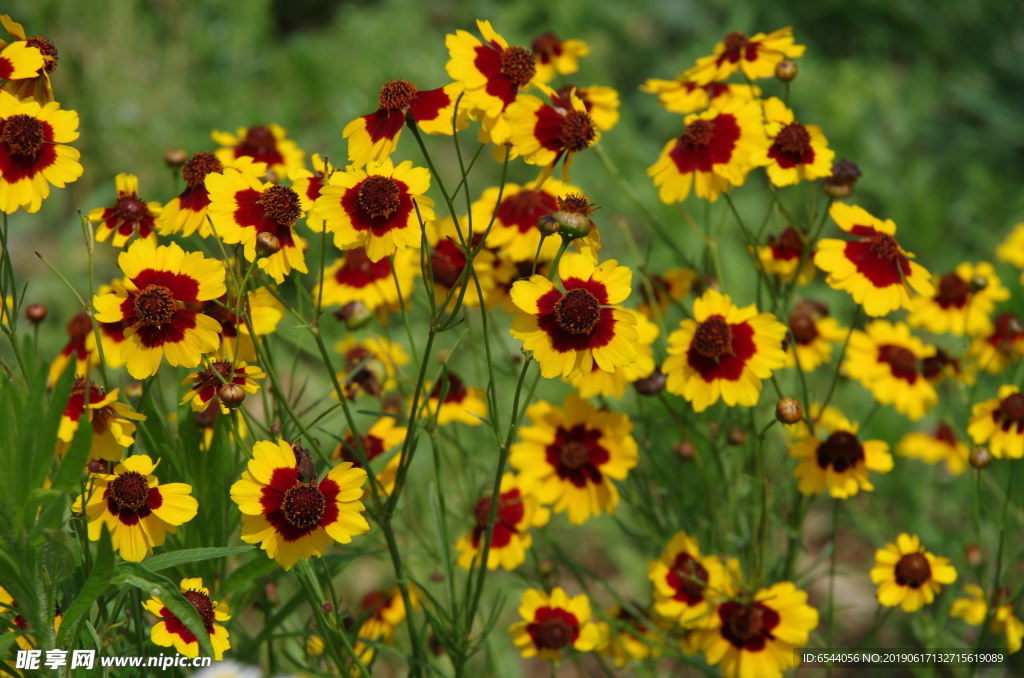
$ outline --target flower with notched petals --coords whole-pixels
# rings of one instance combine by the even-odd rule
[[[230,620],[227,603],[211,600],[209,589],[203,586],[202,578],[186,578],[181,580],[179,590],[188,602],[192,604],[200,616],[214,651],[214,659],[218,662],[222,660],[224,651],[230,648],[229,633],[223,625],[218,623]],[[178,619],[164,604],[158,597],[154,596],[142,605],[147,611],[160,619],[151,629],[151,639],[157,646],[172,647],[181,655],[194,658],[199,654],[199,643],[193,632]]]
[[[885,548],[876,551],[875,564],[870,573],[872,581],[878,585],[877,597],[880,604],[887,607],[899,606],[906,612],[913,612],[932,602],[941,589],[940,584],[951,584],[957,580],[957,573],[948,558],[936,556],[926,550],[917,536],[901,533],[895,543],[888,543]]]
[[[207,218],[211,201],[210,193],[205,183],[206,177],[215,173],[223,173],[227,167],[259,177],[266,173],[266,164],[254,162],[251,157],[243,156],[223,163],[215,154],[207,151],[201,151],[192,155],[181,168],[181,173],[186,185],[180,194],[165,205],[157,221],[160,235],[171,235],[179,233],[186,237],[196,232],[202,237],[207,237],[214,232]]]
[[[493,570],[499,566],[511,572],[525,561],[527,550],[532,546],[532,536],[529,532],[530,527],[543,527],[550,518],[550,509],[541,506],[532,491],[532,482],[526,477],[505,472],[501,481],[498,506],[496,510],[487,563],[487,568]],[[468,571],[475,560],[478,567],[482,558],[483,544],[493,500],[489,495],[480,498],[473,504],[472,513],[475,523],[473,529],[458,540],[456,548],[459,553],[458,564]]]
[[[107,393],[94,382],[83,377],[78,377],[72,386],[67,405],[62,415],[58,431],[58,440],[55,454],[63,456],[73,440],[83,415],[93,428],[89,458],[116,462],[121,460],[124,448],[132,445],[136,424],[131,420],[144,421],[147,416],[132,411],[129,406],[118,401],[118,388]]]
[[[971,416],[967,431],[976,445],[987,445],[992,455],[997,458],[1024,459],[1024,396],[1015,385],[1006,384],[1000,387],[996,397],[973,405]]]
[[[991,263],[985,262],[974,264],[963,262],[952,272],[933,278],[935,296],[917,298],[914,309],[907,319],[909,325],[916,328],[921,327],[935,334],[949,333],[958,336],[977,336],[991,334],[993,327],[991,316],[997,302],[1006,301],[1010,296],[1010,291],[1003,286]]]
[[[812,181],[832,175],[832,161],[836,153],[830,149],[820,126],[814,125],[802,125],[796,121],[792,110],[776,97],[770,97],[764,104],[766,130],[771,145],[758,151],[753,158],[755,164],[767,167],[768,177],[775,186],[785,186],[795,184],[801,180]]]
[[[124,247],[133,235],[141,239],[155,238],[156,220],[162,210],[160,202],[143,202],[138,196],[138,178],[133,174],[120,173],[115,178],[115,184],[117,199],[112,207],[95,209],[89,212],[88,217],[91,222],[100,224],[96,231],[96,240],[102,242],[113,236],[112,244],[116,247]]]
[[[929,464],[934,464],[944,460],[949,474],[955,476],[962,474],[968,466],[970,451],[966,444],[957,438],[956,434],[950,426],[944,422],[940,422],[936,428],[930,433],[916,432],[905,434],[896,447],[896,453],[902,457],[919,459]]]
[[[524,657],[537,657],[541,659],[557,661],[561,659],[563,650],[571,648],[584,652],[594,650],[601,641],[600,632],[592,617],[591,607],[587,596],[582,594],[571,598],[559,586],[549,594],[536,589],[527,589],[521,599],[519,613],[523,620],[512,625],[509,629],[513,642]]]
[[[227,168],[235,160],[242,157],[252,158],[254,163],[262,163],[273,175],[276,183],[293,171],[304,167],[304,154],[293,141],[287,138],[286,132],[280,125],[270,124],[265,126],[239,127],[236,134],[216,130],[211,133],[211,139],[222,146],[216,152],[217,157]]]
[[[579,71],[579,59],[588,55],[590,50],[586,43],[581,40],[575,39],[562,40],[553,32],[549,31],[539,35],[531,41],[531,50],[534,56],[536,72],[535,82],[545,84],[553,80],[556,74],[566,75]]]
[[[885,320],[877,320],[867,325],[864,331],[854,330],[849,340],[843,367],[846,374],[860,382],[883,405],[893,405],[895,410],[913,421],[918,420],[938,403],[938,395],[933,385],[923,374],[923,360],[935,356],[936,348],[911,335],[909,327],[903,323],[891,323]]]
[[[658,95],[658,103],[670,112],[684,114],[711,108],[720,108],[730,99],[755,100],[761,96],[761,88],[751,85],[716,82],[700,85],[681,75],[673,80],[648,79],[639,89],[644,92]]]
[[[699,85],[724,80],[734,73],[741,70],[746,78],[750,80],[773,77],[776,65],[782,60],[797,58],[803,55],[806,47],[794,44],[791,26],[767,34],[759,33],[749,37],[738,31],[733,31],[717,44],[712,55],[699,58],[696,65],[685,72],[684,76]]]

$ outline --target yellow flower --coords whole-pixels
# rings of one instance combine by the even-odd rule
[[[286,132],[280,125],[271,124],[265,126],[239,127],[236,134],[216,130],[211,133],[211,139],[222,146],[216,152],[216,156],[225,166],[229,166],[235,160],[242,157],[252,158],[254,163],[263,163],[271,173],[271,179],[275,183],[288,176],[290,172],[304,168],[304,154],[293,141],[287,138]]]
[[[896,411],[916,422],[938,403],[938,395],[933,385],[922,373],[922,361],[936,354],[935,346],[925,344],[917,337],[912,336],[906,324],[878,320],[868,324],[864,331],[854,330],[849,341],[843,366],[844,372],[871,392],[881,405],[893,405]]]
[[[779,236],[769,235],[764,246],[758,247],[756,251],[759,264],[766,273],[777,276],[784,281],[792,281],[796,276],[800,285],[806,285],[813,281],[816,273],[813,260],[813,251],[805,253],[807,248],[802,239],[807,236],[793,226],[787,226]]]
[[[203,586],[202,578],[186,578],[181,580],[180,591],[196,610],[202,620],[214,651],[214,659],[221,662],[225,650],[230,649],[229,633],[225,627],[218,623],[230,620],[227,603],[211,600],[209,589]],[[199,652],[199,643],[192,631],[181,622],[164,604],[158,597],[152,596],[143,606],[146,610],[160,619],[151,629],[151,640],[157,645],[165,647],[174,647],[177,652],[187,657],[197,657]]]
[[[1,15],[0,22],[16,42],[9,43],[0,39],[0,47],[12,68],[8,74],[0,77],[8,79],[5,88],[20,100],[35,100],[43,105],[54,101],[50,75],[58,67],[58,51],[56,46],[49,40],[42,36],[28,36],[22,25],[14,21],[7,15]],[[34,66],[32,72],[27,71]],[[40,55],[38,60],[35,52]]]
[[[936,556],[926,550],[917,536],[901,533],[894,543],[887,544],[885,548],[876,551],[875,564],[870,573],[872,582],[878,585],[877,597],[880,604],[889,607],[899,606],[906,612],[915,612],[923,606],[932,602],[941,589],[941,584],[951,584],[957,580],[957,573],[948,558]]]
[[[291,171],[289,175],[294,191],[298,194],[301,208],[306,214],[306,224],[313,231],[318,233],[324,230],[324,220],[315,206],[315,202],[319,197],[322,189],[330,175],[336,171],[332,164],[328,162],[326,158],[322,159],[318,154],[314,153],[311,157],[312,171],[302,168]]]
[[[841,344],[846,340],[849,330],[840,326],[837,320],[826,316],[827,307],[812,302],[802,301],[795,306],[788,319],[791,332],[790,341],[786,348],[786,367],[796,367],[798,362],[801,370],[811,373],[821,365],[832,361],[833,344]]]
[[[613,373],[601,370],[596,361],[589,373],[580,373],[567,381],[578,390],[580,396],[585,399],[597,396],[622,398],[629,384],[650,375],[656,367],[654,356],[653,344],[660,332],[659,327],[638,311],[627,311],[635,314],[638,339],[635,345],[637,356],[636,361],[628,366],[616,367]]]
[[[397,426],[395,418],[388,416],[381,416],[365,434],[360,434],[358,446],[350,430],[334,449],[330,460],[350,463],[357,468],[364,468],[359,456],[359,444],[369,463],[404,443],[408,429]],[[400,461],[400,454],[395,454],[382,471],[376,472],[375,477],[379,492],[389,495],[393,489],[397,478],[397,472]],[[362,495],[364,500],[372,496],[372,489],[367,486]]]
[[[987,262],[980,262],[976,265],[965,262],[957,266],[954,272],[941,276],[936,275],[933,280],[936,292],[933,297],[917,297],[914,309],[907,320],[911,327],[922,327],[935,334],[949,333],[958,336],[977,336],[990,334],[993,328],[990,316],[997,302],[1008,300],[1011,293],[1001,283],[992,265]],[[976,291],[974,286],[980,283],[982,287]]]
[[[466,386],[462,380],[456,373],[449,371],[447,375],[447,384],[443,401],[438,409],[442,391],[445,387],[444,379],[440,380],[431,389],[428,383],[425,388],[429,391],[426,407],[431,416],[437,415],[437,423],[442,426],[455,421],[471,426],[477,426],[485,422],[488,412],[485,392],[479,388]]]
[[[207,368],[189,374],[181,384],[190,386],[182,398],[181,405],[190,402],[192,410],[196,412],[203,412],[216,397],[220,388],[226,383],[237,385],[247,393],[256,393],[260,387],[255,380],[265,378],[265,373],[257,366],[249,366],[242,360],[233,365],[229,360],[212,361]],[[227,413],[227,408],[222,405],[222,413]]]
[[[968,433],[976,445],[987,444],[992,455],[997,458],[1019,459],[1024,457],[1024,396],[1015,385],[1001,385],[998,391],[998,397],[974,404],[968,428]]]
[[[482,233],[493,217],[493,225],[487,239],[488,246],[500,247],[503,255],[515,262],[527,261],[532,264],[541,242],[541,234],[537,226],[538,219],[546,215],[552,215],[558,211],[558,198],[573,193],[579,193],[580,189],[551,177],[542,183],[538,190],[536,181],[524,184],[506,183],[501,191],[498,186],[487,188],[471,206],[475,231]],[[546,261],[554,260],[560,245],[560,239],[556,237],[544,238],[539,260]],[[502,200],[498,204],[499,192]]]
[[[710,108],[721,108],[727,100],[736,99],[755,100],[761,96],[761,88],[751,85],[716,82],[700,85],[687,79],[684,74],[672,80],[648,79],[639,89],[644,92],[658,95],[658,103],[671,113],[685,114]]]
[[[552,81],[556,74],[566,75],[579,71],[579,59],[588,55],[590,50],[587,44],[581,40],[576,39],[562,40],[553,32],[545,32],[535,38],[531,41],[531,50],[534,56],[536,72],[534,82],[546,84]]]
[[[661,274],[647,274],[652,292],[658,308],[659,315],[663,318],[670,302],[682,300],[692,289],[697,277],[695,272],[688,268],[671,267]],[[650,296],[647,285],[641,285],[639,289],[642,300],[639,306],[639,312],[648,317],[653,317]]]
[[[99,361],[91,317],[86,312],[79,312],[65,325],[69,341],[51,363],[47,379],[47,388],[52,388],[64,372],[70,362],[74,359],[75,364],[74,371],[76,376],[87,376],[91,370]]]
[[[134,175],[122,173],[115,176],[115,184],[117,199],[112,207],[92,209],[87,216],[91,222],[101,224],[96,232],[96,241],[104,242],[113,234],[112,244],[116,247],[123,247],[134,234],[140,239],[155,238],[156,218],[161,214],[161,204],[157,202],[143,202],[138,196],[138,178]]]
[[[532,536],[529,532],[530,527],[541,527],[550,520],[550,509],[541,506],[533,492],[533,482],[528,477],[505,473],[502,478],[487,562],[488,569],[496,569],[499,565],[504,569],[510,571],[515,569],[525,561],[527,550],[532,546]],[[482,558],[483,543],[492,503],[490,495],[477,499],[471,511],[475,524],[472,530],[461,537],[456,544],[459,566],[469,570],[475,559],[478,567]]]
[[[987,614],[987,603],[983,589],[977,585],[968,584],[963,587],[968,597],[955,599],[950,607],[949,616],[955,618],[962,618],[967,624],[978,626],[985,622]]]
[[[406,249],[398,250],[394,256],[394,268],[389,258],[383,258],[375,262],[371,262],[362,246],[347,251],[324,271],[323,305],[344,305],[354,302],[362,303],[368,310],[398,310],[400,298],[407,303],[414,290],[414,278],[420,271],[418,258],[413,250]],[[312,293],[315,299],[316,295],[315,288]],[[397,276],[398,286],[394,280]]]
[[[181,193],[164,206],[158,220],[160,235],[172,235],[180,232],[186,238],[197,231],[201,237],[208,237],[213,231],[207,218],[211,200],[209,191],[205,183],[206,177],[215,173],[222,173],[228,168],[257,177],[263,176],[266,172],[266,163],[255,163],[250,157],[244,156],[223,164],[212,152],[201,151],[194,154],[181,168],[181,176],[187,184]]]
[[[63,457],[73,440],[83,415],[87,416],[93,430],[89,458],[117,462],[121,460],[124,448],[133,445],[136,426],[131,420],[144,421],[147,416],[132,411],[129,406],[118,401],[118,388],[106,393],[102,387],[83,377],[78,377],[73,384],[66,407],[61,417],[55,454]]]
[[[684,76],[699,85],[724,80],[734,73],[740,70],[747,79],[751,80],[774,76],[776,65],[784,59],[799,58],[807,47],[794,44],[791,26],[767,34],[759,33],[749,37],[738,31],[731,32],[720,42],[716,44],[712,55],[699,58],[696,65],[685,72]]]
[[[657,613],[687,628],[700,628],[713,626],[715,622],[714,615],[716,603],[732,594],[730,578],[726,568],[717,556],[701,554],[698,540],[684,532],[678,532],[672,538],[659,558],[648,562],[648,576],[653,585],[654,605]]]
[[[382,337],[371,336],[364,339],[347,336],[336,344],[335,348],[344,358],[343,371],[339,372],[338,377],[343,383],[343,389],[347,397],[354,398],[359,389],[377,398],[382,392],[393,389],[397,384],[396,378],[400,367],[409,363],[410,358],[401,346]]]
[[[958,440],[953,429],[944,422],[940,422],[932,433],[926,433],[918,432],[905,434],[896,447],[896,453],[900,456],[920,459],[930,465],[945,460],[947,471],[954,476],[959,475],[967,469],[970,450],[962,441]]]
[[[583,594],[570,598],[561,587],[555,587],[550,595],[538,589],[527,589],[521,598],[519,612],[523,620],[512,625],[509,629],[513,642],[524,657],[537,657],[544,660],[559,661],[562,657],[562,649],[572,648],[582,652],[593,651],[601,640],[599,629],[592,619],[591,607],[587,596]]]
[[[548,102],[530,94],[520,94],[505,112],[505,118],[511,129],[509,140],[514,154],[521,155],[527,164],[546,166],[540,177],[546,177],[563,157],[563,181],[569,181],[569,169],[575,154],[592,146],[600,140],[600,133],[586,106],[573,88],[564,97],[545,85],[539,85],[550,101]]]
[[[972,359],[972,368],[984,370],[990,374],[998,374],[1004,371],[1009,363],[1019,360],[1024,354],[1024,323],[1012,312],[1003,312],[997,316],[989,333],[973,339],[969,348],[969,354]]]
[[[763,102],[766,129],[771,145],[758,151],[753,157],[754,163],[760,166],[766,166],[768,177],[775,186],[785,186],[795,184],[801,180],[812,181],[831,176],[835,152],[828,148],[828,142],[819,126],[798,124],[792,110],[776,97],[772,97]]]

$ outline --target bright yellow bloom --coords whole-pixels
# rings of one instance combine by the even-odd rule
[[[835,152],[830,149],[820,126],[799,124],[795,119],[794,113],[778,97],[772,97],[763,102],[766,130],[772,145],[757,152],[753,157],[755,164],[767,167],[768,177],[775,186],[785,186],[795,184],[802,180],[811,181],[831,176]]]
[[[896,447],[896,453],[900,456],[919,459],[929,464],[935,464],[941,461],[945,461],[947,470],[953,476],[959,475],[965,471],[968,465],[970,451],[966,444],[958,440],[953,429],[944,422],[940,422],[932,433],[917,432],[905,434]]]
[[[1002,312],[995,318],[990,332],[975,338],[971,341],[969,352],[973,368],[986,371],[990,374],[998,374],[1004,371],[1011,362],[1015,362],[1024,356],[1024,323],[1012,312]]]
[[[389,416],[381,416],[365,434],[360,434],[358,444],[349,430],[332,452],[331,460],[351,463],[355,468],[364,468],[359,454],[360,444],[367,461],[371,463],[376,459],[402,444],[406,440],[407,429],[396,424],[396,420]],[[388,496],[394,488],[401,455],[396,453],[382,470],[375,474],[378,492]],[[364,500],[372,496],[372,489],[368,486],[364,491],[362,496]]]
[[[211,133],[211,139],[222,146],[216,152],[217,157],[227,168],[235,160],[242,157],[252,158],[255,163],[263,163],[270,172],[269,179],[276,183],[289,176],[290,172],[304,168],[304,153],[298,147],[294,141],[287,138],[286,132],[280,125],[270,124],[265,126],[239,127],[236,134],[216,130]]]
[[[206,177],[215,173],[223,173],[229,167],[242,173],[260,177],[266,174],[266,163],[255,163],[251,157],[243,156],[223,164],[212,152],[201,151],[194,154],[181,168],[181,173],[186,185],[180,194],[165,205],[158,220],[160,235],[172,235],[179,232],[186,237],[196,232],[202,237],[207,237],[214,232],[207,218],[211,201],[210,193],[205,183]]]
[[[648,576],[653,585],[654,605],[657,613],[687,628],[706,628],[715,625],[714,613],[716,603],[732,594],[730,578],[726,567],[716,555],[701,555],[698,539],[683,532],[677,532],[672,538],[659,558],[648,562]]]
[[[644,92],[658,95],[658,103],[671,113],[685,114],[710,108],[721,108],[727,100],[736,99],[754,100],[761,96],[761,88],[751,85],[716,82],[700,85],[687,79],[683,74],[672,80],[648,79],[639,89]]]
[[[161,213],[161,204],[157,202],[143,202],[138,196],[138,178],[134,175],[122,173],[115,176],[115,184],[117,199],[112,207],[92,209],[87,216],[91,222],[101,224],[96,231],[96,241],[104,242],[113,234],[112,244],[116,247],[124,247],[128,240],[134,235],[141,239],[155,238],[156,219]]]
[[[766,273],[777,276],[784,281],[792,281],[796,276],[800,285],[806,285],[813,281],[816,274],[813,251],[804,252],[808,249],[802,239],[807,236],[793,226],[788,226],[777,236],[773,234],[768,236],[765,245],[755,248],[759,265]]]
[[[541,84],[548,84],[554,79],[556,74],[566,75],[579,71],[579,59],[588,55],[590,51],[589,46],[581,40],[576,39],[562,40],[553,32],[546,32],[531,40],[531,50],[534,56],[536,72],[534,82]]]
[[[909,327],[903,323],[894,323],[884,320],[877,320],[866,325],[865,331],[854,330],[849,340],[843,367],[846,374],[860,382],[863,387],[869,390],[881,405],[893,405],[896,411],[916,422],[938,403],[938,395],[933,385],[922,373],[923,360],[935,356],[936,348],[911,335]]]
[[[83,377],[78,377],[73,384],[66,407],[61,417],[55,454],[63,457],[73,440],[84,414],[93,429],[89,458],[117,462],[121,460],[124,448],[133,445],[136,425],[132,420],[144,421],[147,416],[132,411],[128,405],[118,401],[118,388],[106,393],[102,387]]]
[[[789,317],[790,339],[786,348],[786,367],[796,367],[799,362],[799,368],[806,372],[813,372],[818,367],[831,361],[833,350],[833,344],[843,344],[850,331],[840,326],[836,319],[822,315],[828,308],[822,309],[812,303],[803,301],[797,304]]]
[[[179,590],[198,612],[214,650],[214,659],[221,662],[225,650],[230,649],[229,633],[225,627],[218,623],[230,620],[227,603],[211,600],[209,589],[203,586],[202,578],[186,578],[181,580]],[[174,647],[177,652],[187,657],[197,657],[199,653],[199,643],[192,631],[181,622],[165,605],[158,597],[154,596],[142,605],[146,610],[160,619],[151,629],[151,639],[156,645],[164,647]]]
[[[524,657],[536,657],[546,660],[557,661],[561,659],[563,649],[572,648],[582,652],[593,651],[601,640],[598,627],[592,620],[591,608],[587,596],[583,594],[570,598],[561,587],[557,587],[549,594],[536,589],[527,589],[523,594],[518,611],[523,620],[512,625],[509,629],[513,642]]]
[[[501,248],[502,254],[515,262],[527,261],[532,264],[541,241],[541,234],[537,227],[538,218],[547,215],[552,215],[558,211],[558,198],[573,193],[580,193],[580,189],[551,177],[542,183],[538,191],[536,181],[524,184],[506,183],[503,190],[496,186],[485,189],[479,199],[471,204],[475,232],[482,232],[494,217],[493,225],[487,239],[487,245]],[[560,237],[549,237],[544,239],[540,254],[540,261],[554,260],[560,245]],[[498,203],[499,192],[502,199]]]
[[[442,426],[455,421],[471,426],[478,426],[486,421],[488,410],[485,391],[476,387],[467,387],[456,373],[449,371],[447,375],[447,386],[444,392],[444,398],[438,409],[442,391],[445,387],[444,379],[440,380],[430,388],[430,384],[424,385],[429,394],[425,405],[431,417],[437,415],[437,423]]]
[[[949,333],[958,336],[977,336],[990,334],[993,328],[991,316],[997,302],[1006,301],[1010,296],[1009,290],[1002,285],[992,265],[987,262],[980,262],[976,265],[966,262],[957,266],[954,272],[932,278],[936,293],[931,297],[918,297],[913,311],[906,320],[912,328],[922,327],[935,334]]]
[[[807,47],[794,44],[791,27],[787,27],[768,34],[758,33],[750,38],[738,31],[731,32],[720,42],[716,44],[712,55],[699,58],[696,65],[685,72],[684,76],[699,85],[724,80],[734,73],[740,70],[747,79],[752,80],[774,76],[776,65],[784,59],[799,58]]]
[[[540,505],[533,491],[534,482],[526,476],[517,476],[511,473],[505,473],[502,478],[487,562],[488,569],[494,570],[499,566],[511,572],[524,562],[528,550],[532,544],[532,536],[529,532],[530,527],[541,527],[550,520],[550,510]],[[479,498],[473,505],[472,514],[475,524],[472,530],[460,537],[456,545],[459,566],[468,570],[475,560],[478,567],[482,558],[483,544],[492,503],[490,495]]]
[[[648,280],[661,317],[664,317],[666,309],[671,301],[678,301],[687,296],[693,287],[697,277],[696,273],[690,268],[671,267],[661,274],[647,274]],[[642,299],[638,311],[648,317],[654,317],[647,285],[640,285],[639,289]]]
[[[793,473],[798,479],[798,490],[805,495],[817,495],[827,488],[831,496],[838,499],[845,499],[855,495],[860,491],[872,491],[874,487],[869,478],[869,471],[888,473],[894,465],[887,443],[879,440],[860,441],[857,435],[859,425],[846,419],[836,408],[828,405],[822,413],[819,405],[813,404],[810,412],[812,420],[818,419],[813,434],[804,423],[798,427],[798,439],[790,445],[790,456],[801,461]]]
[[[544,166],[542,178],[551,172],[558,162],[563,159],[563,181],[569,181],[569,169],[575,154],[592,146],[600,140],[600,133],[589,113],[587,107],[573,89],[563,96],[545,85],[539,85],[550,101],[548,102],[530,94],[520,94],[505,112],[505,118],[511,129],[509,140],[513,154],[522,156],[527,164]]]
[[[12,65],[17,67],[7,75],[0,78],[7,78],[6,89],[21,100],[34,100],[44,105],[54,101],[54,97],[50,78],[51,74],[58,67],[58,51],[56,46],[49,40],[42,36],[28,36],[22,25],[14,21],[7,15],[1,15],[0,22],[16,42],[9,43],[0,39],[0,46]],[[27,72],[29,67],[38,65],[34,51],[39,51],[42,61],[31,73]]]
[[[414,290],[414,279],[420,272],[420,264],[416,251],[409,249],[398,249],[394,255],[394,268],[389,258],[383,258],[375,262],[371,261],[362,246],[347,251],[324,271],[323,305],[327,306],[336,305],[344,306],[353,302],[360,302],[371,312],[380,309],[384,311],[399,310],[399,299],[404,300],[407,305]],[[316,297],[316,287],[311,293]],[[395,277],[399,283],[396,287]]]
[[[986,444],[994,457],[1016,459],[1024,458],[1024,396],[1015,385],[1001,385],[998,391],[998,397],[974,404],[967,431],[976,445]]]
[[[877,597],[880,604],[889,607],[899,606],[906,612],[913,612],[932,602],[941,589],[941,584],[951,584],[957,580],[957,573],[948,558],[936,556],[926,550],[917,536],[901,533],[894,543],[887,544],[885,548],[876,551],[875,564],[870,573],[872,582],[878,585]]]
[[[569,380],[570,385],[577,389],[581,397],[585,399],[597,396],[621,398],[630,384],[651,374],[655,368],[653,344],[660,332],[659,327],[638,311],[627,311],[635,314],[638,339],[635,344],[637,358],[635,362],[627,366],[616,367],[613,373],[600,369],[596,361],[589,373],[581,372]]]

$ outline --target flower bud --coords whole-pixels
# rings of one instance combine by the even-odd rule
[[[684,441],[680,441],[674,444],[673,451],[683,459],[690,459],[694,457],[696,452],[695,447],[691,441],[688,440]]]
[[[993,458],[988,448],[979,446],[970,451],[969,462],[971,466],[977,469],[984,469],[992,463]]]
[[[778,80],[789,83],[798,75],[798,66],[794,61],[786,59],[777,64],[775,70],[775,75]]]
[[[365,326],[375,318],[373,311],[369,310],[362,302],[354,301],[346,304],[340,309],[334,313],[335,317],[345,323],[347,329],[351,330],[355,330]]]
[[[787,397],[779,400],[776,407],[776,417],[778,421],[784,424],[797,424],[803,417],[803,412],[801,404],[794,398]]]
[[[327,600],[326,602],[322,603],[321,608],[324,613],[329,613],[333,612],[334,608],[333,604]]]
[[[166,164],[172,168],[182,167],[189,158],[188,154],[184,149],[176,148],[166,151],[164,158]]]
[[[89,473],[98,474],[106,472],[106,464],[103,460],[93,459],[87,463],[86,468]]]
[[[436,635],[432,633],[427,640],[433,654],[437,657],[443,656],[445,653],[445,648],[443,644]]]
[[[965,546],[965,559],[971,566],[976,567],[982,563],[983,559],[983,555],[979,545],[972,543]]]
[[[124,394],[130,399],[136,399],[141,398],[143,391],[143,386],[141,382],[135,380],[131,380],[125,385]]]
[[[727,441],[730,445],[737,446],[743,445],[746,440],[746,435],[742,428],[734,426],[729,429],[727,436]]]
[[[595,209],[586,196],[574,192],[558,199],[559,210],[555,214],[553,218],[558,223],[558,233],[568,240],[573,240],[586,237],[594,226],[590,216]]]
[[[273,234],[269,232],[262,232],[257,235],[255,245],[256,250],[260,257],[268,257],[280,251],[281,247],[280,240]]]
[[[976,293],[986,289],[989,283],[988,279],[981,275],[973,276],[969,282],[972,293]]]
[[[537,229],[545,236],[550,236],[556,234],[559,228],[559,224],[554,216],[545,214],[539,217],[536,224]]]
[[[233,409],[241,405],[245,398],[245,392],[239,385],[232,383],[228,383],[220,387],[218,391],[218,395],[221,402],[224,406]]]
[[[667,377],[660,369],[660,367],[656,367],[654,371],[646,377],[641,378],[634,382],[634,386],[639,395],[652,396],[656,395],[663,390],[667,381]]]
[[[846,198],[853,194],[854,185],[861,174],[857,165],[851,161],[844,159],[839,159],[833,165],[832,176],[822,179],[822,187],[825,193],[836,200]]]
[[[34,325],[39,325],[47,317],[48,311],[47,307],[44,304],[34,303],[26,307],[25,314],[29,321]]]

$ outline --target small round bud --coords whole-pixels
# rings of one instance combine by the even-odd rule
[[[972,277],[969,283],[972,293],[977,293],[987,288],[989,283],[988,279],[985,276],[977,275]]]
[[[26,307],[25,314],[29,321],[34,325],[39,325],[48,316],[48,310],[45,305],[38,303],[33,303]]]
[[[132,380],[125,385],[124,392],[129,399],[139,399],[143,394],[143,384],[138,381]]]
[[[554,216],[545,214],[538,218],[536,225],[537,229],[545,236],[550,236],[556,234],[560,226]]]
[[[86,468],[89,473],[97,474],[104,473],[106,469],[106,463],[101,460],[94,459],[87,462]]]
[[[787,397],[779,400],[776,407],[776,417],[778,421],[784,424],[797,424],[803,417],[803,412],[801,404],[794,398]]]
[[[684,441],[680,441],[675,443],[672,450],[683,459],[690,459],[694,457],[696,453],[695,447],[691,441],[688,440]]]
[[[273,435],[280,433],[282,427],[279,423],[275,422],[269,428],[269,432]]]
[[[980,446],[973,448],[969,456],[969,462],[971,466],[977,469],[984,469],[992,463],[993,459],[992,455],[988,448]]]
[[[664,388],[667,381],[667,377],[657,366],[654,371],[649,375],[634,382],[634,387],[639,394],[647,396],[654,396],[661,392]]]
[[[729,429],[727,436],[727,441],[730,445],[737,446],[743,445],[746,440],[746,435],[742,428],[734,426]]]
[[[438,657],[444,655],[446,650],[443,644],[436,635],[432,633],[427,640],[433,654]]]
[[[798,75],[798,66],[794,61],[786,59],[777,64],[775,70],[775,75],[778,80],[785,82],[790,82]]]
[[[594,226],[590,216],[595,209],[586,196],[576,193],[557,198],[559,209],[553,216],[558,225],[558,233],[568,240],[573,240],[586,237]]]
[[[280,240],[273,234],[269,232],[263,232],[257,235],[255,245],[256,250],[260,257],[268,257],[280,251],[281,247]]]
[[[241,405],[245,398],[245,392],[243,388],[234,383],[230,383],[221,386],[218,391],[218,395],[221,402],[224,406],[233,409]]]
[[[334,608],[333,604],[330,601],[322,603],[321,608],[323,612],[328,613],[333,612]]]
[[[1006,332],[1010,335],[1015,335],[1024,333],[1024,324],[1020,319],[1015,316],[1011,316],[1008,320],[1006,326]]]
[[[175,168],[182,167],[189,158],[188,154],[184,149],[174,148],[169,150],[165,153],[164,160],[169,167]]]
[[[972,543],[965,546],[965,559],[971,566],[976,567],[982,563],[983,559],[983,555],[979,545]]]
[[[374,312],[369,309],[361,302],[357,301],[353,301],[346,304],[334,313],[335,317],[345,323],[347,329],[351,330],[355,330],[365,326],[371,322],[375,316]]]
[[[840,159],[833,164],[832,175],[822,179],[822,187],[825,193],[835,199],[841,199],[849,197],[854,191],[854,185],[861,174],[857,165],[851,161],[844,159]]]

